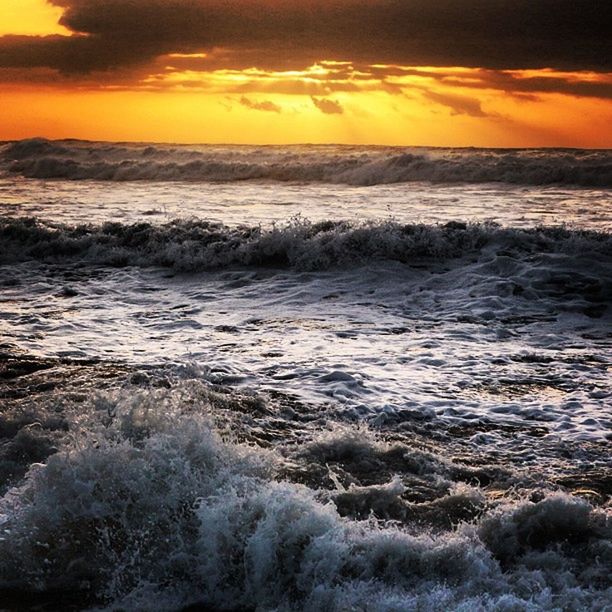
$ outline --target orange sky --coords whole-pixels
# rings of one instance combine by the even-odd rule
[[[91,36],[58,24],[66,6],[79,8],[88,0],[57,0],[54,7],[43,0],[0,0],[0,85],[1,91],[0,140],[15,139],[37,135],[52,138],[76,137],[88,139],[189,142],[270,143],[320,142],[458,146],[539,146],[612,147],[612,73],[591,67],[519,68],[443,65],[445,58],[434,57],[436,65],[378,62],[366,57],[350,57],[350,45],[341,57],[297,58],[288,65],[272,61],[262,53],[236,61],[231,48],[170,44],[133,63],[123,57],[115,65],[78,69],[30,57],[30,51],[42,41],[51,48]]]

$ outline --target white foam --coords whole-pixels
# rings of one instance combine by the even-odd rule
[[[0,541],[1,587],[91,589],[112,608],[174,610],[197,601],[221,608],[239,607],[287,610],[402,609],[417,607],[429,609],[500,609],[603,608],[609,595],[605,561],[609,531],[603,512],[594,510],[587,502],[557,493],[535,503],[524,500],[500,505],[475,523],[435,535],[411,535],[402,528],[388,524],[340,518],[334,504],[319,501],[315,490],[273,478],[278,459],[270,453],[221,441],[206,419],[168,393],[155,392],[113,399],[115,419],[105,426],[98,425],[31,474],[26,482],[3,499],[0,510],[6,517]],[[402,494],[397,481],[385,489],[394,497]]]

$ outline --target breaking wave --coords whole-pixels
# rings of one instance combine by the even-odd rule
[[[163,225],[107,223],[99,226],[87,225],[72,226],[50,223],[31,218],[1,218],[0,226],[0,265],[33,260],[51,263],[83,262],[111,266],[160,266],[182,271],[194,271],[237,266],[258,266],[289,267],[305,270],[320,270],[342,265],[362,265],[374,260],[390,260],[405,263],[433,262],[473,255],[495,247],[497,254],[522,258],[538,253],[577,255],[597,261],[612,255],[612,235],[602,232],[552,227],[529,229],[504,228],[494,224],[471,224],[452,222],[442,225],[402,224],[392,221],[355,223],[329,221],[314,223],[301,218],[269,228],[255,227],[229,227],[219,223],[197,220],[177,220]]]
[[[495,182],[524,185],[546,185],[555,184],[588,187],[612,187],[612,154],[606,150],[533,149],[515,150],[487,149],[447,149],[329,146],[246,147],[184,146],[179,147],[93,143],[74,141],[50,141],[38,138],[15,142],[4,147],[1,157],[5,169],[27,178],[114,181],[203,181],[226,182],[252,180],[303,182],[325,182],[360,186],[421,181],[436,183],[482,183]]]
[[[397,611],[409,609],[500,610],[605,609],[610,597],[610,527],[605,508],[596,508],[583,499],[544,489],[531,496],[484,501],[483,491],[454,490],[440,499],[448,514],[468,502],[478,507],[470,516],[455,514],[456,522],[443,529],[429,529],[421,522],[403,524],[343,510],[350,496],[354,506],[368,487],[320,491],[280,477],[281,454],[226,440],[213,428],[206,401],[176,396],[176,392],[149,390],[95,398],[99,420],[73,432],[72,441],[42,464],[34,464],[22,484],[8,491],[0,502],[0,593],[80,593],[82,602],[130,610],[178,610],[196,604],[224,610],[366,610]],[[323,462],[332,453],[366,459],[375,449],[365,448],[362,436],[347,437],[346,431],[335,440],[331,434],[299,451]],[[380,504],[402,503],[406,488],[396,476],[389,484],[369,488]],[[434,458],[421,458],[423,478]],[[411,450],[404,447],[407,462]]]

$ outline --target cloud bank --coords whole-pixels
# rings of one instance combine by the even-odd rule
[[[98,71],[113,71],[145,65],[164,54],[225,51],[215,56],[219,67],[238,69],[254,66],[275,70],[308,65],[323,59],[342,59],[354,62],[430,66],[466,66],[502,70],[549,67],[559,70],[612,71],[612,40],[608,29],[612,13],[612,4],[587,0],[420,0],[229,0],[49,0],[65,10],[60,23],[73,32],[74,36],[7,36],[0,38],[0,68],[51,68],[68,75],[80,75]]]

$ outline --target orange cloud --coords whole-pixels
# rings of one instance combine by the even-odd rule
[[[244,106],[251,109],[260,111],[280,113],[282,112],[282,108],[278,105],[268,100],[258,101],[253,101],[244,96],[240,98],[239,103]]]
[[[322,113],[327,114],[342,114],[344,110],[341,104],[334,100],[322,98],[317,98],[312,95],[311,99],[316,108],[318,108]]]
[[[486,117],[487,115],[482,109],[481,104],[479,100],[460,95],[446,93],[442,93],[434,91],[425,91],[424,96],[431,101],[449,108],[453,114],[460,115],[462,114],[474,117]]]

